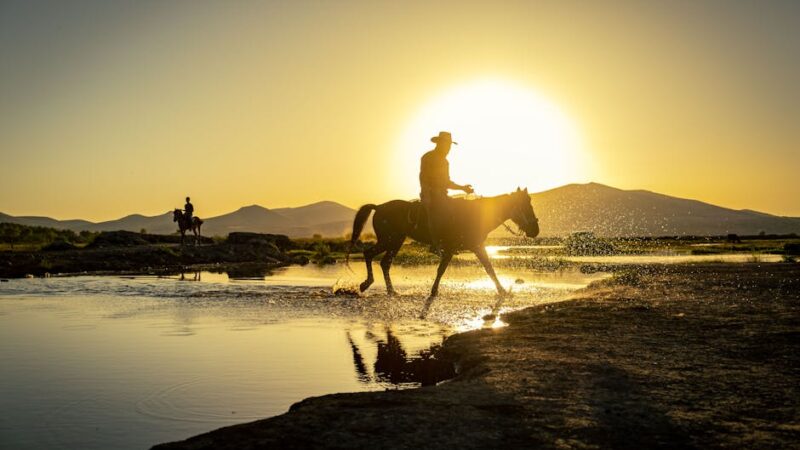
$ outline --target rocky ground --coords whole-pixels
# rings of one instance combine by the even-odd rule
[[[570,301],[517,311],[504,317],[509,327],[465,333],[448,338],[438,357],[454,361],[459,371],[458,377],[441,385],[411,390],[329,395],[298,402],[284,415],[213,431],[181,442],[158,445],[156,449],[238,449],[320,447],[377,448],[477,448],[494,447],[593,448],[796,448],[800,438],[800,297],[800,263],[752,264],[650,266],[618,271],[612,279],[597,283]]]
[[[231,233],[223,242],[216,242],[208,238],[203,238],[195,245],[192,238],[187,237],[185,245],[180,245],[178,236],[152,235],[121,231],[102,233],[86,248],[76,248],[70,245],[52,245],[37,251],[0,251],[0,278],[87,273],[163,273],[195,266],[256,264],[273,267],[295,263],[305,263],[309,259],[294,257],[288,253],[294,244],[286,236],[250,233]]]

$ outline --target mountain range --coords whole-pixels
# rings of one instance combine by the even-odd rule
[[[735,210],[693,200],[674,197],[643,190],[623,190],[596,183],[571,184],[531,195],[534,208],[539,219],[542,236],[563,236],[576,231],[591,231],[600,236],[662,236],[685,235],[723,235],[731,233],[746,235],[800,233],[800,218],[777,216],[750,210]],[[330,200],[298,207],[270,209],[257,205],[246,206],[227,214],[204,219],[203,234],[224,236],[233,231],[247,231],[282,234],[292,237],[310,237],[316,234],[328,237],[340,237],[350,232],[355,210]],[[46,217],[24,216],[16,217],[0,213],[0,222],[6,222],[71,230],[108,231],[120,230],[137,231],[144,229],[149,233],[170,234],[177,230],[170,211],[156,216],[131,215],[115,220],[96,223],[83,220],[58,220]]]
[[[591,231],[598,235],[611,237],[630,236],[725,235],[731,233],[743,235],[800,233],[800,218],[777,216],[750,210],[736,210],[722,207],[695,200],[674,197],[644,190],[623,190],[596,183],[572,184],[531,195],[543,236],[562,236],[577,231]]]
[[[208,218],[203,217],[202,234],[208,236],[224,236],[231,232],[244,231],[283,234],[293,237],[310,237],[316,234],[327,236],[342,236],[351,228],[355,210],[335,202],[323,201],[299,207],[270,209],[257,205],[246,206],[230,213]],[[58,220],[47,217],[27,216],[16,217],[0,213],[0,222],[7,222],[33,226],[40,226],[77,231],[110,231],[123,230],[139,232],[143,229],[149,233],[162,234],[171,234],[177,231],[177,226],[173,221],[172,210],[155,216],[145,216],[138,214],[129,215],[119,219],[95,223],[83,220]]]

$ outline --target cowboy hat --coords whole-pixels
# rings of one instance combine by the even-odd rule
[[[438,144],[440,141],[445,142],[450,142],[450,143],[458,145],[458,143],[453,141],[452,142],[452,137],[450,132],[442,131],[440,131],[438,136],[435,136],[431,138],[431,142],[436,143]]]

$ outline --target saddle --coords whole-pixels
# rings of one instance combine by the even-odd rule
[[[422,205],[421,201],[417,200],[410,202],[411,206],[408,210],[407,219],[408,224],[412,226],[415,230],[419,228],[421,224],[426,227],[428,226],[427,219],[427,215],[425,209]]]

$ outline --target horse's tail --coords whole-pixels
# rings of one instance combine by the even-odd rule
[[[359,209],[354,219],[350,243],[349,243],[346,255],[345,264],[349,266],[349,258],[352,248],[358,240],[366,222],[372,211],[376,209],[378,205],[372,204],[366,204]]]

